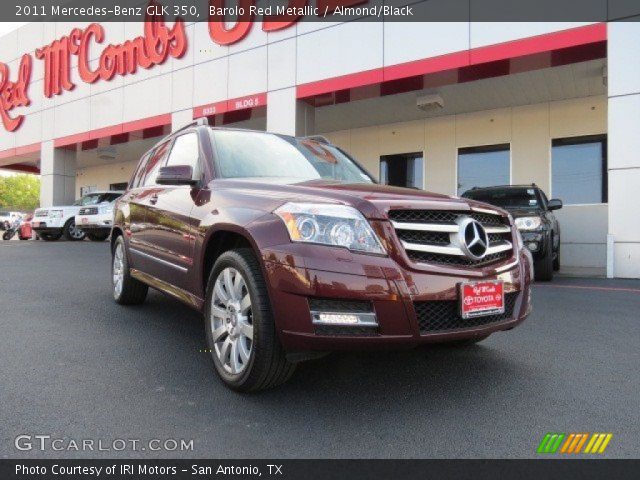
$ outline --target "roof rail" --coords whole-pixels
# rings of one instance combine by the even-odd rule
[[[171,133],[175,133],[192,127],[199,126],[209,126],[209,122],[207,117],[201,117],[186,125],[178,129]]]
[[[307,136],[303,137],[303,139],[316,141],[317,142],[329,145],[332,143],[324,136],[320,135],[310,135],[312,136]]]

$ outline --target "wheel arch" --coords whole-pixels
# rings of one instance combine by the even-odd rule
[[[250,248],[255,255],[263,274],[266,279],[266,274],[258,246],[249,231],[244,228],[237,225],[229,224],[220,224],[210,231],[203,242],[200,266],[201,264],[199,283],[203,293],[206,292],[207,284],[211,270],[217,258],[224,252],[237,248]]]
[[[115,225],[112,229],[110,240],[110,248],[113,253],[114,246],[116,241],[119,236],[124,236],[124,234],[121,228],[116,226]]]

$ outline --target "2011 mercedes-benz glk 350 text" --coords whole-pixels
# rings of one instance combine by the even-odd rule
[[[296,362],[334,350],[444,343],[463,345],[478,342],[494,332],[511,329],[525,319],[530,311],[531,259],[508,212],[478,202],[416,190],[379,185],[353,158],[321,137],[300,138],[253,131],[213,128],[198,122],[167,136],[142,157],[126,192],[117,202],[111,241],[113,298],[122,305],[143,303],[149,286],[171,295],[205,314],[207,340],[217,373],[228,386],[239,391],[254,391],[280,384],[291,376]]]

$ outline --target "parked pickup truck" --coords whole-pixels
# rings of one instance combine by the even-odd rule
[[[93,192],[82,197],[71,205],[67,206],[59,206],[44,208],[39,208],[35,210],[32,226],[39,238],[46,241],[52,241],[57,240],[63,236],[68,240],[73,241],[83,240],[87,235],[90,240],[98,241],[105,240],[99,235],[88,234],[76,225],[76,216],[83,207],[94,206],[98,206],[101,204],[109,204],[122,195],[122,192],[116,191],[103,191],[101,192]]]

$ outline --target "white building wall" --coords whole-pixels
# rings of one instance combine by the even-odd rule
[[[110,185],[116,183],[125,183],[129,181],[138,163],[138,159],[130,161],[86,167],[76,169],[74,198],[80,198],[82,187],[95,186],[97,190],[108,190]]]
[[[608,25],[609,38],[608,42],[609,112],[608,116],[609,140],[609,194],[610,212],[608,230],[611,237],[613,250],[612,261],[608,272],[608,276],[639,278],[640,274],[640,224],[638,220],[640,208],[640,198],[638,191],[640,180],[640,92],[640,23],[634,22],[615,22]]]

